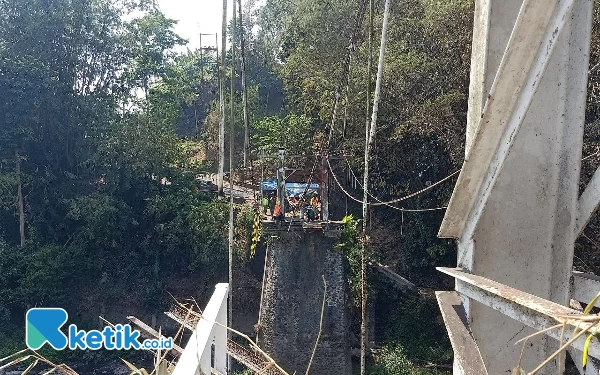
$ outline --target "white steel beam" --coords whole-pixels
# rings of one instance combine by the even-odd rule
[[[575,236],[578,237],[587,225],[593,215],[598,209],[600,205],[600,169],[597,169],[592,178],[578,200],[577,205],[577,212],[575,224]]]
[[[438,270],[455,278],[458,292],[495,310],[536,330],[543,330],[561,323],[556,319],[560,316],[581,315],[579,311],[564,306],[538,297],[485,278],[467,273],[459,269],[445,268],[440,267]],[[589,355],[598,358],[600,357],[600,345],[593,341],[589,347]],[[572,347],[580,351],[583,350],[586,337],[584,335],[573,343]],[[570,322],[565,329],[565,338],[570,339],[577,325]],[[546,332],[547,335],[559,341],[561,334],[561,327]],[[585,324],[581,324],[579,328],[584,328]]]
[[[489,72],[488,67],[488,49],[491,25],[490,24],[491,0],[485,0],[481,1],[475,1],[474,18],[474,22],[470,76],[469,97],[467,119],[467,126],[465,148],[465,156],[469,154],[470,148],[477,129],[489,90],[488,82],[493,80],[493,74],[496,72]],[[509,30],[505,30],[504,33],[510,35]]]
[[[487,375],[487,371],[478,348],[474,340],[469,331],[468,325],[464,308],[459,295],[455,292],[436,292],[436,296],[451,343],[454,353],[454,375]]]
[[[600,277],[596,275],[573,271],[570,294],[571,298],[585,304],[590,303],[597,294],[600,293]],[[600,307],[600,300],[595,305],[596,307]]]
[[[580,374],[583,375],[598,375],[600,369],[599,364],[600,366],[600,361],[597,359],[592,357],[588,357],[587,365],[585,371],[584,371],[582,363],[582,352],[574,348],[568,349],[568,351]]]
[[[476,223],[476,219],[469,218],[479,216],[488,198],[497,176],[510,150],[516,134],[521,126],[564,26],[567,20],[575,0],[552,1],[544,0],[525,0],[522,6],[497,74],[486,103],[479,125],[460,174],[439,232],[439,237],[460,238],[467,222]]]

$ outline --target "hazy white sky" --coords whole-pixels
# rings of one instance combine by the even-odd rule
[[[166,17],[174,19],[179,21],[174,30],[182,37],[189,40],[188,48],[192,50],[198,49],[200,40],[199,33],[218,33],[218,37],[219,45],[221,40],[222,8],[223,4],[222,0],[158,0],[159,7]],[[202,42],[203,46],[214,46],[215,42],[214,36],[203,36]],[[231,20],[232,0],[228,0],[227,10],[228,14],[228,20]]]

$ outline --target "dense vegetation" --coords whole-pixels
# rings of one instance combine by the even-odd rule
[[[198,72],[196,51],[176,56],[171,49],[185,42],[171,31],[174,22],[144,3],[107,1],[4,1],[0,3],[0,238],[0,345],[3,352],[14,349],[8,336],[14,336],[14,346],[22,347],[23,311],[32,306],[64,306],[72,313],[89,319],[118,300],[128,300],[150,311],[161,312],[168,280],[180,277],[192,277],[212,283],[225,278],[227,260],[223,234],[226,221],[225,208],[207,194],[195,191],[194,178],[203,166],[190,161],[190,147],[179,138],[175,130],[186,121],[185,108],[195,101],[202,86]],[[141,17],[124,22],[126,14],[135,9]],[[24,224],[22,234],[19,227],[20,218]]]
[[[23,311],[32,306],[60,306],[92,324],[100,311],[110,310],[119,300],[125,310],[134,306],[150,314],[162,311],[176,285],[191,284],[196,295],[206,296],[215,282],[227,280],[227,206],[221,199],[196,190],[195,176],[214,169],[219,121],[216,58],[193,51],[175,53],[173,48],[186,43],[173,32],[174,20],[167,19],[150,0],[4,0],[0,2],[0,355],[22,348]],[[268,0],[259,8],[248,2],[243,10],[253,157],[284,146],[293,154],[311,157],[331,131],[330,153],[348,157],[335,159],[331,167],[345,189],[358,198],[363,195],[353,176],[362,181],[368,54],[376,58],[384,2],[376,0],[374,49],[369,52],[365,1]],[[370,193],[382,200],[410,194],[457,171],[463,160],[473,9],[472,0],[407,0],[393,4],[385,64]],[[444,211],[404,212],[385,206],[373,206],[370,256],[418,284],[422,294],[411,298],[379,287],[383,280],[370,279],[370,292],[374,306],[378,349],[369,369],[370,374],[439,374],[451,361],[451,352],[430,290],[452,287],[433,268],[455,263],[454,244],[435,237]],[[598,151],[599,28],[594,29],[585,156]],[[424,209],[444,207],[450,197],[453,179],[396,207]],[[339,245],[348,253],[349,279],[356,308],[359,247],[354,220]],[[330,199],[332,215],[338,220],[351,213],[360,218],[360,206],[334,186]],[[579,254],[590,248],[600,253],[597,237],[599,225],[596,217],[575,250]],[[236,155],[241,155],[243,142],[242,96],[235,97],[236,129]],[[586,271],[600,271],[600,256],[589,257],[575,263]],[[597,156],[584,163],[584,184],[599,163]],[[242,258],[247,244],[242,230],[237,243]],[[251,212],[237,216],[240,225],[251,224]],[[337,99],[336,121],[330,129]],[[354,334],[358,332],[357,318],[353,319]],[[594,21],[600,22],[597,6]]]

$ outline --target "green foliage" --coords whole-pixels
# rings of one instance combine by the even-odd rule
[[[404,354],[415,364],[434,363],[448,363],[452,357],[452,351],[443,321],[439,313],[436,299],[433,294],[404,295],[390,288],[379,288],[375,302],[377,336],[382,338],[383,343],[390,348],[400,348]]]
[[[252,124],[253,133],[252,137],[253,145],[258,152],[263,152],[267,155],[275,155],[280,147],[284,147],[288,155],[307,155],[312,149],[310,134],[312,134],[311,129],[312,120],[303,115],[290,114],[282,118],[274,116],[265,118]]]
[[[195,178],[201,172],[200,165],[190,162],[189,149],[182,146],[175,130],[187,117],[186,111],[199,100],[197,89],[201,81],[197,54],[177,56],[171,49],[184,41],[173,32],[174,22],[144,2],[130,2],[124,9],[118,0],[87,0],[27,1],[7,0],[0,3],[0,184],[0,342],[9,344],[17,331],[22,342],[23,310],[35,306],[61,306],[74,313],[84,311],[81,322],[96,321],[98,311],[83,305],[110,304],[127,292],[132,300],[152,311],[158,310],[166,299],[167,280],[174,277],[200,277],[207,282],[216,282],[225,273],[227,259],[225,247],[226,206],[207,193],[195,191]],[[17,206],[17,176],[22,181],[26,235],[25,246],[19,247],[19,220]],[[16,170],[18,152],[21,169],[19,176]],[[128,11],[135,11],[136,17],[124,17]]]
[[[169,60],[174,57],[174,53],[168,51],[175,46],[184,44],[185,41],[178,36],[172,29],[176,21],[166,18],[163,14],[158,11],[150,11],[141,17],[133,19],[127,26],[128,31],[127,38],[127,43],[132,57],[127,65],[128,78],[139,87],[148,90],[151,78],[159,77],[165,74]]]
[[[359,307],[361,299],[361,247],[359,243],[359,234],[357,228],[359,222],[350,215],[343,218],[343,222],[345,227],[341,235],[340,241],[336,245],[336,247],[344,252],[347,260],[347,277],[351,298],[354,304]]]
[[[344,252],[347,261],[346,274],[352,302],[356,306],[360,306],[361,300],[361,271],[362,251],[359,239],[360,234],[358,228],[359,221],[354,219],[352,215],[344,216],[342,221],[345,225],[341,235],[340,241],[334,246]],[[369,272],[367,283],[367,291],[369,295],[373,294],[376,290],[373,288],[374,282],[372,275]],[[367,265],[375,259],[370,246],[366,251]]]
[[[376,356],[373,364],[369,365],[366,372],[370,375],[436,375],[447,374],[447,372],[443,372],[435,369],[429,369],[421,368],[415,365],[400,346],[386,345],[381,350]]]

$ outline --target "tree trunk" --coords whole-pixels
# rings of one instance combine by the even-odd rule
[[[20,156],[18,151],[15,151],[16,163],[17,192],[18,196],[19,225],[20,239],[20,246],[24,248],[25,242],[25,218],[23,197],[22,190],[21,172],[20,163]]]
[[[245,49],[245,37],[243,20],[242,15],[242,0],[238,0],[240,33],[241,62],[242,96],[243,94],[243,108],[244,130],[244,141],[243,164],[244,168],[247,168],[250,146],[249,123],[249,112],[247,94],[246,64]]]
[[[366,327],[366,318],[367,300],[366,285],[367,281],[366,258],[366,252],[368,248],[370,240],[369,235],[368,190],[369,174],[369,167],[371,155],[371,150],[373,146],[376,134],[377,117],[380,98],[385,52],[387,41],[387,32],[389,17],[390,0],[386,0],[385,5],[379,60],[373,107],[370,125],[367,116],[366,125],[366,139],[363,184],[364,191],[363,198],[363,233],[361,244],[361,348],[361,365],[360,374],[364,375],[366,368],[366,344],[367,340]],[[370,96],[371,54],[372,38],[373,0],[370,0],[370,9],[369,62],[368,72],[369,82],[368,96]],[[370,97],[367,98],[367,108],[370,103]]]
[[[236,24],[236,1],[232,0],[232,20],[231,51],[230,104],[230,132],[229,177],[230,200],[229,215],[229,230],[228,234],[229,244],[228,248],[229,266],[229,273],[228,282],[229,280],[228,326],[232,328],[233,307],[233,257],[234,235],[234,199],[233,195],[234,181],[234,156],[235,146],[234,142],[235,138],[235,119],[234,115],[235,103],[235,77],[236,73],[235,62],[235,46]],[[231,362],[231,356],[228,356],[228,366],[227,364],[228,373],[232,371]],[[228,338],[231,338],[231,333],[228,329]]]
[[[223,0],[222,30],[221,53],[221,60],[219,72],[219,98],[220,122],[218,140],[218,177],[217,182],[219,195],[223,195],[223,185],[225,148],[225,88],[224,84],[225,78],[225,66],[226,44],[227,20],[227,0]]]

